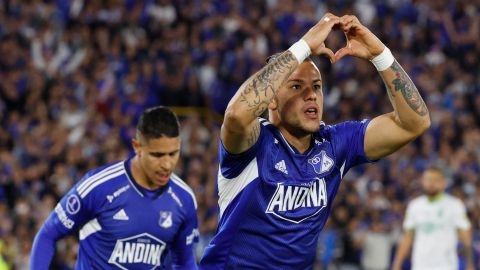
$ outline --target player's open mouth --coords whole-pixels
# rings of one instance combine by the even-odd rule
[[[163,181],[167,181],[169,178],[169,174],[157,173],[156,174],[157,179]]]
[[[313,107],[311,107],[306,110],[305,111],[304,113],[306,114],[308,118],[317,118],[318,114],[318,109]]]

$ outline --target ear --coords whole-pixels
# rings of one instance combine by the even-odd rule
[[[131,143],[136,155],[140,155],[141,149],[140,151],[141,145],[141,144],[136,138],[132,138]]]
[[[268,105],[268,109],[272,110],[276,110],[277,108],[277,103],[275,97]]]

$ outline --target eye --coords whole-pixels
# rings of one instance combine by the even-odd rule
[[[321,85],[314,85],[314,89],[320,91],[322,89]]]
[[[297,90],[301,89],[301,85],[297,84],[295,84],[291,86],[292,89]]]

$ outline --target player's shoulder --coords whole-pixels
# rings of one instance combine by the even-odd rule
[[[170,185],[175,193],[178,194],[179,199],[183,202],[194,205],[195,209],[197,209],[197,203],[194,192],[190,186],[178,176],[176,174],[172,174],[170,178]]]
[[[369,123],[371,119],[364,119],[360,121],[345,121],[334,124],[327,124],[322,121],[320,125],[320,132],[326,132],[330,133],[335,132],[339,132],[350,131],[356,128],[361,127]]]
[[[464,205],[463,201],[459,198],[450,194],[446,193],[444,194],[444,198],[448,203],[452,204],[456,204],[460,206],[462,206]]]
[[[428,203],[428,199],[427,196],[423,195],[419,195],[421,196],[414,197],[409,203],[410,208],[414,208],[419,206],[424,205]]]
[[[81,198],[85,197],[89,194],[93,192],[109,193],[112,190],[118,188],[119,185],[122,185],[123,181],[118,181],[119,178],[124,179],[126,174],[125,165],[125,161],[122,160],[105,165],[94,169],[86,173],[84,177],[76,184],[75,188]]]
[[[274,134],[277,129],[278,128],[266,119],[259,117],[257,119],[259,123],[261,132],[260,131],[260,136],[264,136],[268,134]]]

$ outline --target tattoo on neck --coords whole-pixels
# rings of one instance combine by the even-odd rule
[[[401,91],[402,94],[405,100],[412,110],[413,110],[419,115],[424,116],[428,114],[428,110],[418,90],[414,84],[396,60],[395,60],[391,67],[390,67],[395,73],[396,78],[391,82],[394,86],[396,91]],[[392,95],[395,96],[395,92],[391,92]]]
[[[288,78],[289,74],[291,74],[296,67],[297,60],[294,57],[290,51],[286,51],[254,75],[250,80],[246,82],[246,85],[241,93],[241,97],[240,101],[246,103],[248,110],[252,112],[254,117],[258,117],[267,109],[268,105],[277,94],[280,87]]]

